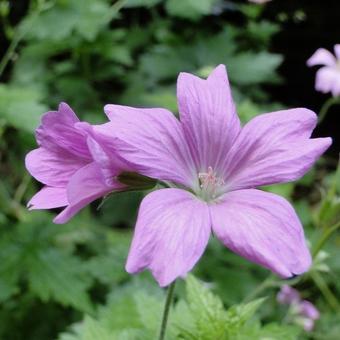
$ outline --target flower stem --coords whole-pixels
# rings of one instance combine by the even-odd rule
[[[30,20],[28,25],[27,23],[25,27],[23,27],[20,23],[19,25],[16,29],[16,31],[14,37],[11,42],[8,48],[0,62],[0,77],[1,77],[8,64],[11,60],[12,59],[19,44],[23,39],[33,25],[35,20],[44,10],[49,8],[50,7],[45,5],[45,0],[41,0],[38,4],[36,8],[30,16]]]
[[[163,340],[165,339],[165,335],[167,324],[169,314],[172,301],[173,297],[174,290],[176,281],[175,281],[168,287],[166,299],[164,307],[162,320],[161,327],[158,340]]]
[[[255,298],[265,290],[273,285],[275,281],[275,279],[274,275],[271,274],[260,284],[247,296],[246,296],[242,302],[243,303],[249,302]]]
[[[340,310],[340,305],[337,299],[333,293],[330,289],[327,284],[323,278],[318,272],[315,271],[311,273],[311,276],[316,285],[324,296],[326,301],[335,312],[339,312]]]
[[[286,280],[283,280],[279,278],[275,277],[275,275],[271,274],[269,274],[267,278],[259,285],[247,296],[243,299],[242,303],[246,303],[249,302],[254,299],[267,289],[272,288],[279,287],[284,284],[287,284],[291,286],[295,285],[301,281],[302,277],[300,276]]]
[[[325,230],[325,231],[318,242],[313,250],[313,258],[317,257],[316,256],[333,233],[334,232],[339,228],[340,228],[340,222],[338,222]]]
[[[340,98],[339,96],[337,97],[332,97],[327,100],[323,105],[320,110],[318,118],[318,123],[320,124],[324,119],[327,113],[331,106],[335,104],[340,103]]]

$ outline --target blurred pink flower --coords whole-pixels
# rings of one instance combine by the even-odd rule
[[[277,295],[277,301],[282,304],[286,304],[290,306],[289,312],[295,323],[301,325],[305,331],[309,332],[313,330],[314,326],[316,320],[320,318],[320,314],[317,308],[310,301],[306,300],[302,300],[299,292],[295,289],[287,285],[283,285]]]
[[[161,286],[166,286],[178,277],[183,277],[190,271],[202,255],[212,232],[229,248],[242,256],[267,268],[283,277],[288,277],[305,272],[311,264],[311,257],[304,238],[303,228],[292,206],[283,198],[271,193],[255,189],[260,186],[291,181],[301,177],[331,144],[331,138],[310,138],[317,121],[316,116],[312,111],[302,108],[272,112],[255,117],[242,128],[233,101],[225,67],[220,65],[204,80],[187,73],[181,73],[178,78],[177,91],[180,121],[170,112],[164,109],[142,109],[125,107],[117,105],[106,105],[105,110],[111,122],[94,128],[97,134],[102,134],[108,140],[114,140],[116,150],[125,159],[133,164],[139,173],[168,183],[169,188],[157,190],[147,195],[141,203],[134,236],[126,266],[127,272],[136,273],[148,268]]]
[[[315,321],[319,319],[320,317],[320,313],[316,307],[311,302],[306,300],[303,300],[298,302],[297,306],[297,310],[298,316],[297,323],[302,325],[304,329],[306,332],[310,332],[314,329],[315,323]]]
[[[285,286],[282,286],[278,294],[277,295],[277,301],[282,304],[290,304],[292,303],[300,300],[300,296],[299,292],[295,289],[288,285],[283,285]]]
[[[322,67],[316,72],[315,90],[325,93],[331,92],[334,97],[340,95],[340,43],[334,46],[335,57],[331,52],[323,48],[319,48],[307,61],[308,66],[322,65]]]
[[[300,315],[302,316],[303,324],[303,328],[308,332],[312,331],[314,329],[315,321],[319,319],[320,317],[320,313],[316,307],[310,301],[304,300],[299,303]]]
[[[318,310],[311,302],[306,300],[302,300],[299,304],[300,308],[300,313],[307,318],[311,318],[309,319],[315,320],[319,319],[320,315],[319,311]]]
[[[36,193],[28,203],[29,209],[48,209],[62,207],[67,207],[54,219],[54,223],[65,223],[81,209],[92,201],[107,194],[112,191],[124,189],[124,185],[115,180],[116,176],[124,169],[128,169],[127,165],[116,157],[112,152],[106,153],[103,148],[89,133],[89,124],[83,126],[71,108],[66,103],[61,103],[58,110],[45,113],[41,120],[41,124],[36,131],[36,137],[39,147],[26,155],[26,167],[33,177],[45,185],[38,193]]]

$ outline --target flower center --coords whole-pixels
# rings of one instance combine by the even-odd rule
[[[204,200],[208,201],[213,200],[220,194],[219,189],[225,184],[224,180],[216,175],[211,166],[209,166],[207,172],[201,172],[198,174],[200,189],[199,197],[200,195]]]

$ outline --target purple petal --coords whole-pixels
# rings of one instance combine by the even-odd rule
[[[110,130],[107,134],[97,133],[97,129],[100,130],[105,127],[98,125],[91,125],[85,122],[76,123],[76,127],[83,130],[88,135],[87,140],[87,144],[93,160],[99,164],[103,175],[108,185],[112,182],[113,176],[114,176],[124,171],[135,171],[132,165],[120,157],[117,153],[115,146],[114,139],[110,134]]]
[[[86,143],[86,138],[84,134],[81,130],[75,128],[75,125],[79,120],[71,108],[65,103],[61,103],[59,106],[58,111],[51,111],[44,114],[41,120],[41,124],[36,131],[36,137],[39,145],[54,151],[58,151],[60,148],[69,152],[79,157],[82,157],[86,159],[90,159],[90,155]]]
[[[130,273],[136,273],[146,268],[150,269],[160,286],[166,286],[179,277],[185,276],[193,267],[201,256],[208,242],[211,230],[210,223],[209,211],[205,203],[197,199],[190,193],[186,191],[178,189],[162,189],[151,193],[143,200],[141,204],[134,236],[130,250],[126,266],[126,270]]]
[[[44,209],[49,209],[67,206],[68,202],[66,192],[66,188],[61,188],[51,187],[45,186],[31,198],[27,205],[29,208],[29,210]]]
[[[34,177],[39,181],[49,186],[61,187],[65,187],[69,179],[77,170],[85,165],[86,161],[71,154],[65,150],[60,149],[53,151],[51,151],[41,147],[30,152],[26,155],[25,164],[27,169],[33,177]]]
[[[334,49],[335,55],[338,60],[340,60],[340,44],[336,44],[334,47]]]
[[[230,192],[223,196],[220,202],[210,206],[213,231],[223,244],[235,252],[249,260],[265,267],[283,277],[289,277],[307,271],[311,264],[311,257],[305,241],[303,229],[297,216],[290,204],[284,199],[276,195],[258,190],[253,189]]]
[[[299,292],[295,289],[288,285],[283,285],[277,295],[277,301],[282,304],[291,304],[294,302],[299,302],[300,298],[300,296]]]
[[[336,62],[336,60],[333,54],[327,50],[323,48],[319,48],[307,61],[307,65],[309,66],[322,65],[331,66],[335,66]]]
[[[310,318],[308,319],[316,320],[320,318],[320,313],[316,307],[310,301],[304,300],[299,303],[299,305],[300,313],[305,317]]]
[[[316,90],[321,92],[324,93],[328,93],[330,92],[334,95],[332,96],[336,96],[340,95],[340,71],[333,67],[322,67],[317,71],[316,75],[316,79],[315,86]]]
[[[311,332],[313,330],[315,322],[314,321],[314,320],[306,318],[304,318],[301,320],[304,330],[307,332]]]
[[[177,83],[177,95],[181,122],[197,168],[201,171],[205,171],[210,167],[218,171],[220,162],[240,131],[240,122],[235,110],[235,106],[233,102],[230,87],[226,70],[224,65],[219,65],[210,75],[206,81],[188,73],[180,73]]]
[[[284,110],[257,116],[245,125],[226,158],[224,167],[225,171],[226,185],[232,190],[257,187],[258,186],[286,182],[298,179],[302,176],[311,168],[314,163],[331,144],[331,138],[325,138],[309,139],[310,136],[316,124],[317,118],[315,114],[308,109],[298,109]]]
[[[62,211],[54,220],[55,223],[60,224],[65,223],[84,207],[93,201],[108,194],[109,193],[114,190],[122,190],[125,186],[117,182],[110,186],[107,185],[102,175],[100,167],[97,163],[93,162],[78,170],[71,178],[67,186],[67,195],[69,206]]]
[[[140,109],[114,105],[105,105],[105,111],[112,122],[95,127],[97,133],[102,133],[112,140],[114,147],[120,155],[130,163],[135,165],[138,172],[149,177],[156,178],[167,181],[172,181],[188,186],[192,184],[195,169],[179,122],[171,112],[164,109]]]

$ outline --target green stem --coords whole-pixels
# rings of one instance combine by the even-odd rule
[[[324,218],[334,199],[336,195],[337,189],[337,185],[340,180],[340,159],[339,157],[337,168],[333,179],[329,189],[328,190],[326,196],[323,200],[318,214],[318,224],[321,228],[322,229],[326,229],[327,225],[324,225],[326,224],[322,222],[325,218]]]
[[[113,16],[119,12],[121,8],[123,8],[125,4],[128,1],[126,0],[117,0],[111,7],[110,15]]]
[[[0,77],[1,77],[5,69],[12,58],[18,45],[28,32],[30,28],[33,24],[35,20],[40,14],[43,10],[47,9],[50,7],[45,7],[45,3],[46,2],[43,1],[39,2],[36,9],[31,16],[30,20],[30,25],[26,25],[25,29],[24,30],[22,25],[18,26],[16,33],[7,50],[0,62]]]
[[[28,172],[24,175],[24,176],[20,184],[15,192],[14,197],[14,201],[20,204],[26,191],[29,184],[31,180],[31,177]]]
[[[2,75],[7,65],[12,58],[15,51],[19,43],[23,38],[24,37],[24,33],[23,30],[17,34],[12,40],[10,45],[2,59],[0,63],[0,76]]]
[[[320,110],[318,118],[318,123],[320,124],[324,119],[327,113],[331,106],[335,104],[340,103],[340,97],[331,97],[325,102]]]
[[[287,280],[283,280],[279,278],[272,274],[270,274],[267,278],[250,293],[242,302],[243,303],[249,302],[250,301],[254,299],[265,290],[268,288],[280,287],[284,284],[287,284],[291,286],[295,285],[300,282],[303,278],[304,277],[300,276]]]
[[[339,222],[326,229],[319,241],[314,248],[312,254],[314,259],[324,245],[331,236],[340,226],[340,220]]]
[[[334,311],[340,311],[340,305],[337,299],[334,295],[321,275],[317,272],[313,271],[311,274],[311,276],[316,285],[324,296],[327,302]]]
[[[242,302],[243,304],[252,300],[256,297],[266,289],[274,285],[275,281],[275,276],[271,274],[261,283],[248,295],[245,298]]]
[[[168,287],[167,294],[167,295],[164,308],[163,313],[162,321],[158,340],[163,340],[165,339],[165,335],[167,324],[169,313],[173,297],[174,290],[176,281],[175,281]]]

